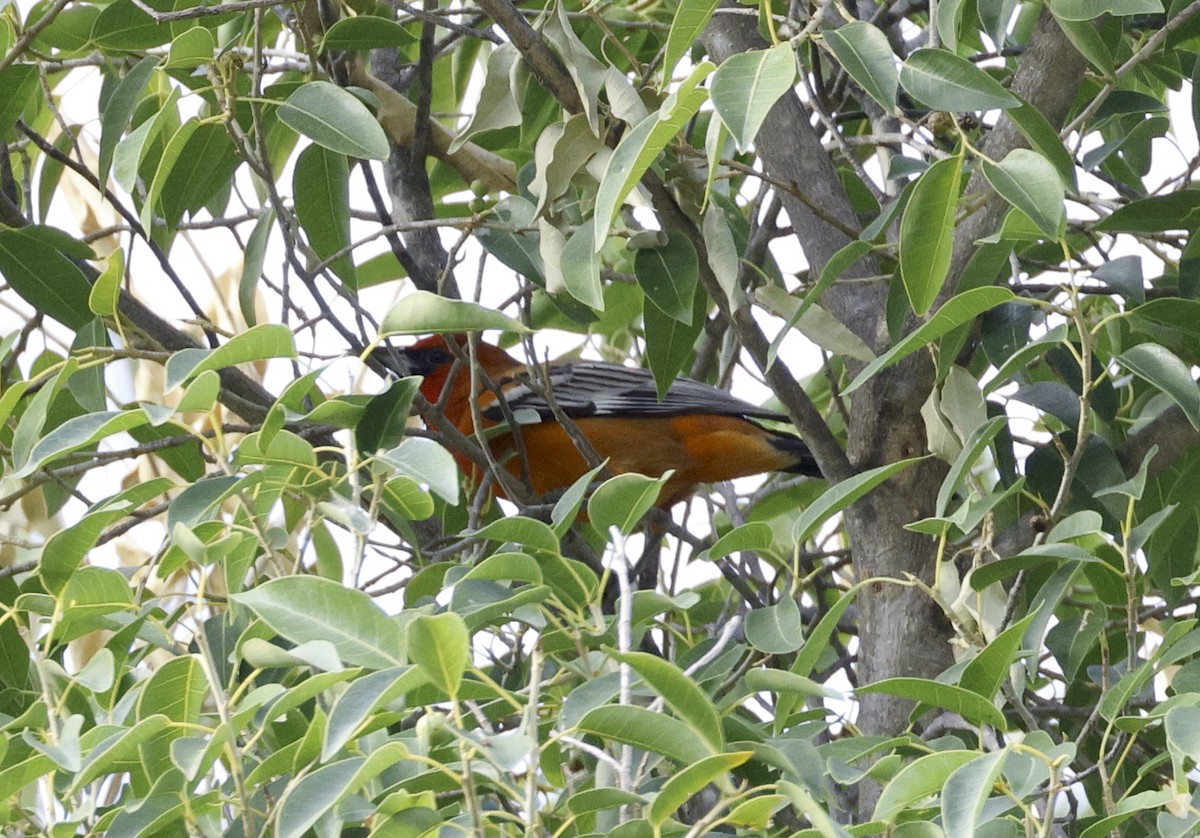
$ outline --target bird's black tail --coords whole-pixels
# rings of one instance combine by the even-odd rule
[[[783,471],[811,476],[820,477],[821,473],[811,452],[805,443],[794,435],[768,429],[770,444],[778,450],[794,458],[794,463],[781,469]]]

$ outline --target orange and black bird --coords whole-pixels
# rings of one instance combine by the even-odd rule
[[[546,394],[561,414],[572,420],[613,474],[633,472],[655,477],[673,469],[656,505],[665,509],[691,495],[700,483],[713,483],[775,470],[820,476],[810,449],[796,436],[761,426],[756,420],[787,421],[784,415],[747,403],[722,390],[688,378],[677,378],[660,401],[651,371],[604,362],[580,361],[552,363],[537,380],[526,364],[493,345],[478,341],[474,355],[481,374],[493,384],[472,393],[470,373],[455,357],[465,356],[466,337],[433,335],[399,351],[409,374],[425,376],[419,390],[430,403],[442,403],[445,418],[464,435],[475,434],[473,397],[485,428],[505,423],[505,411],[498,403],[497,391],[503,394],[509,416],[517,420],[532,490],[540,496],[567,487],[589,470],[588,463],[557,419]],[[519,479],[523,472],[512,433],[500,433],[488,439],[494,458]],[[464,454],[455,457],[467,472],[476,468]],[[464,351],[453,353],[447,340],[452,340]]]

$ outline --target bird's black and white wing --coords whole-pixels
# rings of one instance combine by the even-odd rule
[[[683,415],[702,414],[734,416],[775,420],[786,420],[782,414],[755,406],[715,387],[686,378],[677,378],[660,401],[652,374],[649,370],[599,362],[581,362],[549,367],[546,391],[564,414],[573,419],[612,417],[664,418]],[[530,386],[529,371],[497,383],[504,389],[506,401],[518,422],[523,423],[535,413],[540,421],[553,421],[554,413],[538,387]],[[504,415],[498,406],[493,405],[484,410],[485,416],[495,422]]]

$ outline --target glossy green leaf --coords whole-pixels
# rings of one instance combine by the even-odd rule
[[[24,478],[52,460],[87,446],[112,435],[125,432],[148,421],[146,414],[140,408],[128,411],[105,411],[87,414],[70,419],[48,433],[34,445],[27,460],[19,465],[14,476]]]
[[[947,750],[921,756],[906,765],[887,782],[876,804],[873,820],[892,821],[907,805],[940,791],[953,772],[978,757],[978,752],[963,750]]]
[[[713,702],[692,679],[673,663],[658,656],[642,652],[611,652],[612,656],[617,660],[630,665],[647,684],[664,699],[671,710],[692,728],[694,736],[698,736],[715,752],[723,751],[725,741],[719,717]]]
[[[711,18],[718,4],[718,0],[682,0],[677,6],[668,33],[662,66],[665,78],[669,80],[672,73],[682,57],[690,51]]]
[[[285,124],[329,150],[353,157],[378,160],[386,159],[389,153],[389,142],[382,128],[360,99],[344,89],[326,81],[310,81],[297,88],[279,108],[279,119]]]
[[[197,349],[184,349],[173,354],[168,360],[166,367],[167,376],[166,387],[168,391],[207,370],[219,370],[240,364],[260,361],[272,358],[294,358],[296,354],[293,332],[286,326],[281,324],[260,324],[236,335],[215,350]]]
[[[397,625],[385,615],[372,598],[359,591],[345,588],[336,582],[311,576],[289,576],[268,581],[244,593],[232,595],[231,600],[252,610],[278,634],[295,643],[323,640],[332,641],[344,663],[381,669],[400,665],[401,636]]]
[[[103,8],[93,25],[91,38],[94,45],[102,49],[118,51],[141,51],[168,43],[172,34],[170,26],[166,24],[157,24],[152,17],[129,0],[117,0]]]
[[[1116,361],[1167,394],[1177,404],[1194,427],[1200,430],[1200,387],[1193,378],[1190,368],[1174,354],[1161,345],[1150,343],[1144,343],[1133,347],[1117,356]]]
[[[941,807],[943,823],[948,835],[976,835],[984,808],[998,779],[1008,752],[1004,750],[998,750],[980,756],[954,770],[944,784],[941,797]]]
[[[59,234],[51,228],[30,226],[25,228],[0,230],[0,273],[12,289],[37,310],[59,321],[72,330],[78,330],[91,320],[93,315],[87,305],[91,287],[77,263],[55,245]]]
[[[333,759],[378,709],[404,695],[408,692],[429,682],[428,675],[418,666],[401,666],[370,673],[354,680],[335,700],[329,711],[329,718],[325,728],[321,754],[324,761]]]
[[[338,19],[326,32],[321,41],[321,52],[356,50],[366,50],[379,48],[404,47],[414,44],[417,40],[413,33],[394,20],[374,15],[365,14]]]
[[[659,498],[669,474],[659,478],[653,478],[638,474],[629,473],[615,476],[599,486],[588,501],[588,515],[591,522],[604,531],[614,526],[624,534],[630,534],[644,516]]]
[[[1148,233],[1195,229],[1200,222],[1200,189],[1186,189],[1133,201],[1118,208],[1096,225],[1097,231],[1114,232]]]
[[[771,108],[795,83],[797,71],[795,56],[790,42],[786,41],[771,48],[736,54],[726,59],[714,72],[710,85],[710,93],[713,106],[729,130],[739,149],[744,151],[750,147]]]
[[[997,165],[985,160],[981,162],[982,171],[990,184],[1010,204],[1023,212],[1037,224],[1038,228],[1050,238],[1058,239],[1065,224],[1065,212],[1064,208],[1065,186],[1054,165],[1039,153],[1026,149],[1014,149]]]
[[[408,658],[421,669],[436,687],[453,698],[457,695],[466,669],[470,663],[471,649],[470,633],[461,616],[452,612],[446,612],[435,616],[423,615],[416,617],[408,626],[406,637]]]
[[[0,136],[10,136],[13,127],[38,89],[38,69],[32,64],[12,64],[0,72]]]
[[[159,57],[147,56],[134,65],[120,81],[107,103],[101,114],[101,134],[98,169],[98,181],[103,183],[107,182],[115,150],[146,85],[159,64]]]
[[[899,74],[900,84],[913,98],[932,109],[951,112],[974,111],[1020,107],[1020,101],[996,80],[967,60],[944,50],[925,48],[914,51],[903,64]]]
[[[1014,299],[1014,295],[1008,289],[996,287],[979,287],[958,294],[950,299],[925,323],[898,343],[891,349],[866,366],[844,390],[847,394],[854,391],[880,370],[892,365],[918,349],[935,341],[953,329],[973,319],[984,312],[1000,304]]]
[[[1164,10],[1161,0],[1049,0],[1048,6],[1052,14],[1058,19],[1076,21],[1090,21],[1108,14],[1117,16],[1162,14]]]
[[[948,275],[953,248],[955,221],[961,181],[961,157],[955,156],[937,162],[921,175],[902,216],[899,241],[900,272],[911,307],[918,316],[925,315],[936,299]]]
[[[833,52],[838,61],[854,81],[873,99],[887,111],[891,111],[896,105],[899,75],[894,54],[886,35],[874,25],[865,21],[852,21],[836,29],[830,29],[825,34],[825,42]]]
[[[768,550],[772,545],[774,536],[771,526],[763,522],[748,522],[734,528],[717,539],[710,548],[702,552],[698,558],[710,561],[716,561],[735,552]]]
[[[715,68],[710,62],[702,62],[676,90],[666,98],[658,111],[643,120],[625,134],[608,159],[596,194],[594,213],[595,223],[593,250],[599,251],[607,239],[612,223],[625,199],[653,162],[708,98],[708,91],[698,86]]]
[[[634,273],[648,300],[664,313],[686,325],[692,325],[694,314],[694,301],[699,278],[699,266],[697,253],[687,236],[678,232],[671,232],[661,246],[637,249],[634,260]]]
[[[656,828],[663,824],[696,793],[729,771],[744,763],[753,755],[753,751],[739,751],[735,752],[715,754],[689,766],[668,779],[651,803],[646,813],[647,818]]]
[[[477,304],[452,299],[424,291],[415,291],[401,299],[387,312],[380,325],[380,337],[403,334],[420,335],[431,333],[449,333],[492,329],[521,332],[530,331],[522,323],[499,312]]]
[[[1009,674],[1010,668],[1020,649],[1023,638],[1028,627],[1035,615],[1031,614],[1007,628],[997,636],[966,665],[959,680],[961,686],[989,700],[994,697],[1005,679]]]
[[[1007,730],[1005,718],[990,700],[962,687],[940,683],[919,678],[900,677],[886,679],[858,688],[858,695],[880,693],[918,701],[955,712],[972,723],[980,725],[986,724],[1002,730]]]
[[[662,755],[682,765],[690,765],[712,755],[711,751],[686,723],[667,715],[636,706],[605,705],[589,711],[577,724],[576,729],[580,732],[627,744]]]
[[[293,188],[296,216],[317,259],[324,262],[339,252],[343,253],[328,265],[353,291],[357,286],[355,267],[349,253],[344,252],[350,244],[349,169],[345,155],[314,144],[303,150],[296,161],[293,177]]]
[[[783,596],[778,603],[769,606],[754,608],[746,617],[745,632],[747,641],[754,649],[769,654],[786,654],[796,651],[804,644],[803,621],[798,605],[791,596]]]
[[[794,541],[800,543],[809,538],[825,520],[849,506],[895,474],[923,458],[911,458],[862,472],[827,489],[811,504],[806,507],[793,526],[792,535]]]

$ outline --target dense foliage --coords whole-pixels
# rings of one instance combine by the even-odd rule
[[[223,835],[615,834],[1192,835],[1200,822],[1200,620],[1200,236],[1199,151],[1200,2],[1174,0],[1001,0],[576,3],[199,0],[0,0],[0,456],[0,817],[6,834]],[[565,349],[651,368],[661,387],[681,372],[754,398],[756,378],[809,442],[827,481],[782,476],[719,487],[666,516],[652,511],[660,475],[582,481],[555,497],[497,501],[458,472],[451,451],[480,457],[480,440],[447,434],[386,347],[432,331],[480,331],[534,360]]]

